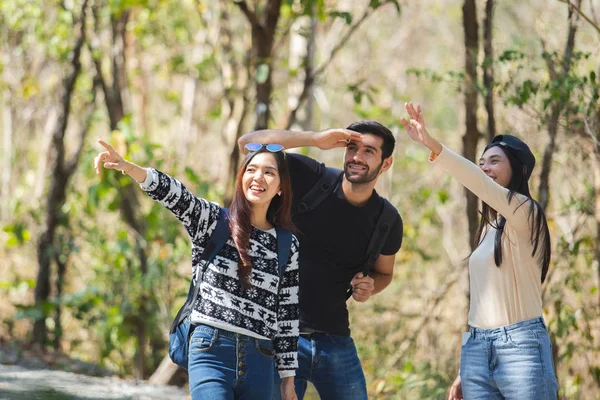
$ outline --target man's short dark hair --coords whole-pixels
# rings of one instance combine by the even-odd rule
[[[371,134],[383,138],[382,153],[382,160],[391,156],[394,150],[395,144],[395,139],[391,131],[377,121],[369,120],[355,122],[349,125],[347,129],[363,134]]]

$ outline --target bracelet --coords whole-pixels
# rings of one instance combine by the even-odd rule
[[[125,170],[121,170],[122,174],[125,175],[132,171],[134,167],[135,166],[131,163],[130,162],[131,168],[126,172]]]

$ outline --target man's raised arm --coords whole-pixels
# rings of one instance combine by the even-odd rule
[[[361,134],[356,132],[345,129],[330,129],[318,132],[306,131],[294,131],[284,130],[269,129],[250,132],[245,134],[238,139],[238,145],[242,153],[246,152],[245,145],[249,143],[272,144],[281,144],[286,149],[308,146],[313,146],[325,150],[340,147],[344,147],[351,141],[361,141]]]

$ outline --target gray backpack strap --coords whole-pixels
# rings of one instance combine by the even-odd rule
[[[316,207],[327,197],[333,192],[343,172],[341,169],[326,167],[325,172],[319,180],[298,202],[293,208],[293,214],[294,216],[302,214],[312,210]]]

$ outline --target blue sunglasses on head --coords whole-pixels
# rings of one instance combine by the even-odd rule
[[[245,145],[246,149],[253,152],[261,150],[262,148],[266,148],[268,151],[273,152],[278,152],[284,149],[284,146],[279,144],[267,144],[253,143],[249,143]]]

